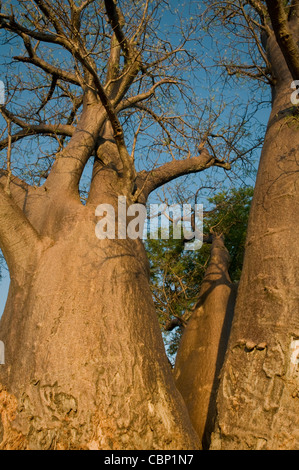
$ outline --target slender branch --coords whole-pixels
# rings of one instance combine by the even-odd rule
[[[14,32],[20,36],[21,36],[21,33],[25,34],[30,37],[37,40],[53,44],[58,44],[64,47],[69,45],[67,39],[56,34],[51,33],[47,33],[30,29],[24,26],[20,23],[16,21],[14,16],[10,16],[0,13],[0,28],[8,30]]]
[[[166,120],[167,119],[163,117],[156,114],[153,110],[142,104],[140,104],[140,99],[134,106],[135,108],[140,110],[143,111],[151,116],[158,124],[165,133],[170,142],[173,142],[173,139],[171,133],[167,128],[165,124]]]
[[[80,13],[89,5],[95,2],[95,0],[85,0],[84,2],[83,0],[80,6],[78,6],[78,12],[80,12]]]
[[[226,69],[228,75],[231,76],[241,74],[244,76],[251,78],[255,80],[258,80],[268,84],[273,84],[274,82],[273,78],[269,75],[267,75],[270,69],[266,68],[262,68],[256,64],[251,66],[232,64],[223,64]],[[249,71],[251,69],[256,71],[256,73],[253,73]]]
[[[31,43],[30,38],[27,34],[21,32],[17,32],[22,38],[26,49],[28,53],[29,57],[17,56],[13,57],[14,60],[25,63],[30,63],[42,69],[47,73],[60,79],[76,85],[80,85],[80,81],[76,75],[70,72],[65,71],[60,68],[50,64],[41,58],[37,56],[36,52],[36,48],[33,48]]]
[[[32,124],[25,121],[19,118],[9,111],[3,106],[0,106],[0,111],[3,116],[6,120],[8,119],[12,122],[16,124],[23,129],[27,131],[26,133],[20,132],[12,136],[13,141],[19,140],[19,139],[28,135],[40,134],[44,134],[48,135],[50,134],[72,136],[75,130],[74,126],[66,124],[49,124],[45,123],[39,124]],[[6,147],[5,143],[9,144],[6,138],[0,144],[0,149]]]
[[[58,19],[57,18],[57,13],[52,10],[48,3],[42,0],[33,0],[40,10],[50,22],[51,22],[55,29],[58,34],[63,37],[65,36],[64,32]]]
[[[297,44],[289,28],[288,22],[287,15],[285,11],[284,6],[281,0],[266,0],[268,11],[276,38],[288,66],[290,72],[294,80],[299,79],[299,52]]]
[[[11,135],[11,143],[15,143],[22,139],[30,136],[41,135],[55,137],[59,135],[65,138],[73,135],[74,129],[72,129],[72,132],[64,132],[64,130],[60,128],[52,127],[54,128],[50,129],[49,125],[47,130],[45,125],[40,127],[38,126],[33,126],[29,129],[25,129],[15,133]],[[0,151],[8,147],[10,139],[6,138],[0,141]],[[69,126],[70,128],[73,126]]]
[[[255,29],[252,24],[252,18],[249,17],[246,12],[243,6],[241,6],[241,8],[242,14],[246,22],[248,27],[251,32],[252,36],[254,39],[258,50],[265,63],[270,70],[270,64],[267,55],[263,49],[260,38],[257,34]],[[268,29],[267,31],[268,35],[272,33]]]
[[[40,106],[36,112],[37,115],[47,104],[51,99],[55,91],[56,86],[58,78],[57,75],[53,74],[52,79],[49,91],[47,95],[43,100]]]
[[[143,16],[138,27],[133,35],[131,39],[132,42],[136,41],[138,42],[144,29],[145,21],[147,17],[149,2],[149,0],[146,0],[146,2],[144,6],[144,9]]]
[[[246,4],[247,3],[253,7],[258,14],[260,18],[261,22],[266,31],[269,36],[271,34],[271,30],[268,24],[267,23],[266,19],[268,15],[267,14],[267,10],[265,6],[261,1],[257,0],[246,0]]]
[[[123,130],[116,113],[111,103],[109,98],[104,89],[100,81],[96,72],[89,62],[84,60],[81,57],[81,62],[87,69],[93,77],[97,92],[104,108],[111,123],[114,133],[114,137],[118,146],[123,147],[125,146],[124,139]]]
[[[128,108],[133,107],[137,104],[148,99],[154,95],[156,88],[157,88],[162,85],[167,83],[170,84],[178,84],[177,80],[165,79],[163,79],[153,85],[148,91],[132,97],[126,99],[119,103],[117,107],[117,112]]]
[[[23,130],[11,135],[11,143],[14,143],[20,140],[25,137],[34,135],[34,131],[30,131],[26,130],[26,131]],[[8,147],[9,143],[9,139],[8,137],[0,141],[0,151],[3,150]]]
[[[135,131],[133,141],[131,155],[132,160],[136,159],[135,158],[135,152],[138,136],[140,132],[142,125],[144,117],[145,116],[142,116],[139,123],[137,130]]]
[[[35,53],[32,57],[15,56],[13,59],[24,63],[30,63],[40,68],[47,73],[55,76],[60,79],[68,82],[72,84],[80,86],[80,82],[75,74],[66,71],[54,66],[54,65],[50,64],[36,55]]]
[[[125,63],[121,76],[110,77],[110,81],[106,81],[105,89],[109,89],[109,94],[115,105],[119,103],[126,93],[138,73],[142,69],[141,56],[140,52],[136,47],[133,39],[129,41],[126,37],[122,29],[124,18],[122,12],[116,5],[116,0],[105,0],[105,4],[107,15],[117,41],[125,57]],[[117,64],[117,59],[119,62],[119,52],[116,48],[110,57],[112,63]],[[113,83],[113,80],[117,80],[116,87],[111,87],[111,93],[110,90],[110,84]],[[116,74],[117,70],[115,69],[114,73]]]

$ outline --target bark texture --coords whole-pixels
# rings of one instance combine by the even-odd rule
[[[260,163],[249,223],[243,271],[240,283],[229,347],[222,373],[218,399],[218,416],[216,429],[212,441],[211,449],[299,449],[299,372],[298,359],[299,319],[298,315],[299,299],[299,273],[298,269],[299,245],[295,235],[299,225],[299,198],[298,175],[299,136],[298,115],[290,100],[291,75],[273,34],[268,41],[268,54],[277,82],[273,91],[273,107],[268,126]]]
[[[11,282],[6,308],[0,323],[0,339],[5,345],[5,365],[0,367],[0,449],[197,449],[200,445],[181,396],[177,390],[165,353],[148,281],[149,271],[143,245],[139,240],[97,240],[95,233],[95,207],[102,203],[112,205],[117,210],[118,196],[125,196],[129,205],[135,202],[145,204],[150,193],[176,177],[202,171],[213,166],[229,169],[228,163],[211,155],[199,144],[200,154],[162,164],[149,171],[136,171],[133,152],[128,152],[119,113],[130,108],[147,114],[164,129],[170,124],[181,140],[181,123],[173,126],[173,118],[160,117],[153,111],[156,88],[179,83],[161,69],[172,70],[185,41],[180,46],[160,48],[160,39],[149,55],[145,40],[150,33],[157,6],[145,1],[136,15],[114,0],[106,0],[94,6],[92,2],[49,2],[45,1],[19,2],[20,11],[13,5],[0,15],[0,28],[8,32],[8,39],[17,35],[22,44],[20,52],[13,60],[36,67],[51,83],[46,97],[40,100],[39,80],[33,86],[38,98],[38,109],[30,103],[30,115],[16,114],[3,105],[0,111],[10,127],[12,122],[17,131],[0,142],[0,150],[5,148],[27,136],[49,135],[59,139],[59,151],[42,187],[38,188],[24,184],[8,172],[0,171],[0,247],[9,266]],[[91,158],[95,159],[86,206],[82,205],[78,194],[81,176]],[[67,63],[52,63],[47,53],[49,44],[68,57]],[[69,110],[61,113],[58,104],[64,102],[69,99]],[[54,97],[55,115],[45,107]],[[36,118],[42,110],[48,123],[39,123]],[[142,127],[138,126],[134,137],[133,149]]]
[[[197,438],[189,422],[183,401],[176,389],[166,358],[149,287],[147,261],[142,242],[138,240],[98,240],[95,235],[95,223],[94,208],[82,206],[78,201],[65,198],[51,200],[51,192],[40,188],[31,200],[29,197],[27,215],[41,234],[45,230],[50,237],[22,278],[12,278],[7,304],[0,325],[0,336],[5,345],[5,364],[0,369],[0,449],[194,449],[198,447]],[[37,216],[40,197],[44,211]]]
[[[198,434],[204,449],[209,447],[211,433],[213,429],[216,407],[216,395],[219,384],[219,374],[224,360],[233,314],[236,292],[236,286],[231,282],[228,272],[230,258],[222,237],[214,235],[212,244],[210,261],[201,288],[198,302],[189,320],[181,341],[176,360],[174,372],[177,386],[185,401],[194,427]]]

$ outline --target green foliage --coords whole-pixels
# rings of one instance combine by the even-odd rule
[[[206,230],[224,234],[225,239],[225,244],[231,256],[230,274],[232,281],[237,281],[240,279],[242,267],[248,219],[250,206],[253,194],[253,187],[233,189],[229,192],[222,192],[210,199],[210,203],[215,204],[215,209],[208,213],[205,222]]]
[[[166,332],[165,327],[172,319],[181,317],[192,308],[198,299],[199,291],[209,260],[210,246],[205,243],[199,251],[185,251],[183,240],[164,240],[160,238],[156,240],[150,239],[145,242],[150,262],[151,272],[151,286],[159,320],[164,337],[166,346],[170,359],[173,359],[178,347],[181,335],[181,329],[177,328],[174,332]],[[236,189],[220,193],[209,199],[212,209],[206,212],[204,216],[204,231],[207,235],[210,231],[221,233],[225,236],[225,242],[231,256],[230,274],[232,281],[238,281],[241,274],[248,217],[253,191],[251,187]]]

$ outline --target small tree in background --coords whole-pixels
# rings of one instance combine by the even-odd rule
[[[208,199],[211,210],[204,212],[204,240],[210,239],[210,243],[204,242],[203,247],[197,251],[189,251],[184,249],[184,241],[172,239],[172,232],[169,240],[153,239],[148,239],[145,244],[150,261],[152,289],[161,327],[169,333],[164,332],[168,353],[173,364],[181,336],[182,330],[186,325],[191,314],[191,310],[198,301],[199,289],[203,280],[209,261],[212,237],[208,235],[214,232],[224,236],[226,246],[230,255],[230,264],[229,271],[232,282],[239,282],[241,273],[245,246],[246,232],[253,189],[249,187],[224,191]]]

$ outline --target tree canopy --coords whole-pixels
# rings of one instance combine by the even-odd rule
[[[10,127],[4,128],[0,147],[5,166],[9,136],[12,144],[10,169],[33,184],[41,184],[49,174],[55,155],[59,155],[73,136],[82,112],[84,91],[89,90],[88,99],[92,101],[94,92],[99,94],[110,117],[114,133],[118,136],[116,145],[125,145],[138,171],[151,171],[167,161],[189,160],[187,169],[177,164],[172,177],[191,171],[198,171],[196,160],[192,160],[205,146],[213,159],[203,165],[230,168],[230,163],[238,159],[248,163],[250,154],[260,143],[259,138],[249,131],[249,120],[253,126],[254,104],[249,105],[227,91],[223,94],[225,79],[214,66],[215,62],[209,52],[209,47],[217,48],[219,40],[211,37],[214,26],[206,27],[210,8],[205,11],[196,4],[138,1],[121,2],[121,11],[109,2],[34,2],[19,1],[17,9],[13,3],[3,5],[1,16],[2,42],[6,56],[2,76],[5,82],[7,101],[0,111]],[[156,173],[154,187],[168,180]],[[86,162],[87,156],[80,166],[80,176]],[[246,53],[241,49],[238,60]],[[235,165],[232,173],[240,173]],[[222,57],[222,66],[227,58]],[[143,174],[138,178],[143,182]]]

